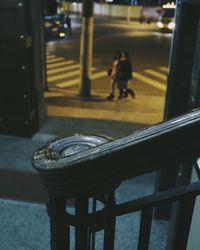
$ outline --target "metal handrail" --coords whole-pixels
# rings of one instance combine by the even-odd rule
[[[36,152],[33,158],[33,165],[39,173],[42,182],[49,193],[49,211],[51,226],[51,250],[58,250],[70,249],[70,226],[75,226],[75,234],[76,250],[95,250],[95,232],[99,230],[104,230],[104,250],[114,250],[115,218],[118,216],[140,210],[142,210],[138,243],[138,249],[144,250],[148,248],[150,238],[153,208],[158,205],[180,199],[187,209],[183,211],[184,223],[181,227],[182,238],[177,240],[173,249],[184,249],[186,248],[196,196],[200,193],[200,185],[198,182],[170,190],[161,192],[135,200],[119,204],[115,204],[114,191],[121,181],[157,170],[174,167],[174,162],[178,163],[186,161],[194,161],[200,154],[200,108],[189,113],[161,123],[134,133],[131,135],[115,140],[104,136],[84,135],[77,135],[67,138],[58,139],[49,143]],[[88,201],[89,197],[94,197],[94,208],[97,200],[103,201],[104,205],[103,209],[99,211],[88,212]],[[75,216],[66,212],[66,200],[70,198],[75,198]]]
[[[198,109],[186,114],[178,117],[155,125],[114,141],[109,141],[93,148],[88,149],[73,155],[65,157],[60,156],[55,147],[51,147],[56,143],[50,143],[41,149],[34,155],[33,162],[34,167],[38,170],[44,183],[48,183],[47,188],[56,192],[56,178],[60,176],[62,178],[63,174],[67,173],[62,184],[60,187],[68,190],[78,183],[80,189],[89,186],[103,185],[107,183],[113,184],[129,178],[134,177],[157,170],[170,167],[170,162],[181,162],[186,160],[190,160],[200,155],[200,139],[198,136],[200,128],[200,110]],[[55,182],[52,180],[55,175]]]

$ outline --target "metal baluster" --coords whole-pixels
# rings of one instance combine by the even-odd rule
[[[150,236],[151,231],[152,217],[153,211],[153,207],[149,207],[151,208],[146,208],[142,210],[141,216],[140,227],[139,235],[138,246],[138,250],[148,250],[149,246]]]
[[[105,223],[104,236],[104,250],[114,250],[114,245],[115,233],[115,229],[116,219],[114,215],[113,217],[113,209],[116,204],[114,194],[114,192],[107,194],[106,205],[105,203],[106,209],[107,216],[106,214],[107,219]]]
[[[95,233],[96,233],[93,229],[92,236],[92,240],[91,238],[92,242],[92,249],[90,250],[95,250]],[[96,198],[93,198],[93,212],[96,212],[97,202]]]
[[[178,249],[180,250],[184,250],[187,248],[187,244],[190,228],[194,208],[195,204],[196,197],[195,195],[191,195],[191,196],[185,198],[179,202],[175,202],[173,206],[173,214],[171,219],[170,232],[168,240],[168,244],[166,249],[174,250]]]
[[[88,214],[88,198],[80,197],[78,198],[76,198],[75,205],[75,217],[79,218],[78,219],[76,222],[75,231],[75,250],[88,250],[88,240],[89,234],[88,225],[86,225],[85,220],[85,219]]]
[[[66,211],[66,201],[65,197],[61,196],[58,196],[51,194],[49,196],[48,213],[49,211],[50,220],[51,240],[51,250],[70,250],[70,230],[69,226],[65,225],[64,223],[61,225],[57,223],[57,219],[65,215]]]

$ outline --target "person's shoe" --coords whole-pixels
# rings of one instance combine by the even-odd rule
[[[128,97],[129,93],[133,99],[135,98],[135,94],[133,90],[131,89],[127,89],[126,93],[126,97]]]
[[[130,90],[130,94],[133,99],[135,98],[135,94],[134,91]]]
[[[114,99],[114,95],[112,94],[111,94],[105,98],[108,100],[113,100]]]
[[[129,93],[127,89],[124,93],[124,98],[127,98]]]

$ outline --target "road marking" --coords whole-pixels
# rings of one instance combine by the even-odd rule
[[[62,67],[54,69],[51,69],[47,71],[48,76],[49,75],[62,72],[68,71],[74,69],[78,69],[80,66],[80,64],[74,64],[76,65],[71,65],[66,67]]]
[[[53,82],[51,81],[59,80],[70,77],[80,75],[80,69],[78,70],[73,71],[66,73],[65,73],[58,75],[47,77],[48,82]],[[93,67],[92,70],[95,70]]]
[[[48,82],[52,82],[58,80],[59,80],[70,77],[80,75],[80,70],[75,70],[77,71],[73,71],[66,73],[64,73],[62,74],[49,77],[47,77]]]
[[[102,72],[98,72],[94,74],[92,74],[91,78],[92,80],[97,79],[101,77],[107,76],[108,75],[107,71],[100,71]]]
[[[46,59],[58,58],[55,56],[55,55],[46,54]]]
[[[160,83],[161,82],[156,81],[142,75],[142,74],[135,72],[134,73],[134,78],[135,78],[143,82],[147,83],[147,84],[156,88],[163,91],[166,91],[166,87],[165,85]]]
[[[154,70],[148,69],[147,69],[143,71],[150,75],[154,76],[166,81],[166,75],[158,72]]]
[[[71,61],[66,61],[66,59],[61,57],[59,57],[49,56],[53,59],[47,60],[47,79],[49,83],[53,83],[55,81],[60,80],[60,82],[56,84],[57,87],[64,88],[80,84],[80,77],[79,79],[80,71],[80,64],[74,64],[74,61],[70,60]],[[155,70],[147,69],[143,71],[145,72],[145,73],[163,80],[165,81],[164,83],[154,80],[149,77],[147,77],[142,74],[135,72],[133,73],[134,77],[135,78],[151,86],[163,91],[166,91],[166,87],[165,83],[167,78],[166,75]],[[107,71],[100,71],[102,72],[97,72],[92,74],[91,76],[91,80],[93,80],[107,76]],[[164,72],[168,72],[168,69],[165,67],[159,67],[158,69]],[[71,79],[67,80],[67,78],[71,78],[72,77],[76,77],[75,79]],[[96,68],[92,68],[93,71]]]
[[[50,82],[54,81],[59,80],[70,77],[80,75],[80,70],[76,70],[74,71],[70,71],[72,72],[65,73],[58,75],[52,76],[47,78],[48,80],[48,82]]]
[[[160,70],[166,72],[167,74],[169,70],[167,69],[169,68],[163,67],[159,67]]]
[[[47,65],[47,69],[50,69],[55,68],[61,66],[70,65],[68,64],[72,64],[75,62],[71,60],[70,61],[66,61],[58,63],[52,64]]]
[[[61,58],[54,58],[45,60],[48,62],[46,63],[53,63],[57,62],[66,61],[65,58],[59,57]]]
[[[80,83],[80,79],[76,78],[78,79],[74,79],[67,81],[57,84],[55,85],[58,87],[63,88],[72,86],[77,85]]]
[[[72,86],[77,85],[80,83],[80,79],[74,79],[67,81],[66,81],[55,85],[58,87],[63,88]],[[99,72],[92,74],[91,79],[92,80],[97,79],[103,77],[107,75],[107,71],[102,71],[100,72]]]

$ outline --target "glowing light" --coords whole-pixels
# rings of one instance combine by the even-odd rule
[[[175,9],[176,8],[176,4],[175,6],[174,2],[171,2],[171,4],[169,3],[163,5],[162,7],[165,9]]]
[[[65,37],[65,33],[64,32],[60,32],[59,35],[59,37]]]
[[[174,22],[170,22],[168,25],[168,28],[172,30],[173,28],[174,30],[175,24]]]
[[[164,26],[162,22],[158,21],[157,24],[157,25],[159,28],[163,28],[163,26]]]

